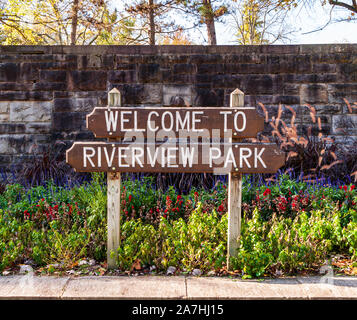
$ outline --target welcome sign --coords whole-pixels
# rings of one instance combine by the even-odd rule
[[[115,253],[120,244],[120,206],[121,172],[174,172],[228,174],[228,233],[227,266],[230,270],[230,257],[236,254],[240,232],[242,183],[241,173],[274,173],[285,163],[285,156],[275,144],[249,143],[240,143],[243,138],[254,138],[264,127],[264,121],[254,108],[244,106],[244,93],[237,89],[231,93],[231,108],[193,107],[121,107],[121,95],[117,89],[112,89],[108,95],[108,107],[96,107],[86,118],[87,128],[92,131],[97,138],[107,138],[108,142],[75,142],[66,153],[66,161],[78,172],[107,172],[108,191],[107,202],[108,235],[107,252],[108,268],[116,267]]]

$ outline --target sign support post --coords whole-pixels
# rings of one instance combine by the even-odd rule
[[[228,178],[228,218],[227,261],[227,269],[231,271],[232,267],[230,261],[230,257],[237,255],[237,250],[239,246],[239,241],[241,229],[241,214],[242,192],[242,173],[230,172]],[[230,98],[230,107],[235,108],[235,107],[240,108],[244,107],[244,93],[237,88],[231,93]],[[241,139],[234,138],[234,133],[232,136],[232,140],[237,142],[241,140]]]
[[[116,265],[117,250],[120,245],[120,217],[121,193],[120,189],[121,187],[121,172],[107,172],[107,261],[108,269],[114,269]],[[120,91],[114,88],[108,94],[108,110],[111,107],[121,107],[121,96]],[[109,138],[107,142],[114,142],[118,140],[114,138]]]
[[[76,142],[66,152],[66,162],[80,172],[107,172],[107,258],[108,270],[116,267],[117,258],[120,241],[121,172],[199,172],[228,174],[228,221],[227,268],[232,271],[231,257],[235,256],[240,245],[242,194],[242,173],[275,173],[285,162],[285,154],[274,144],[264,144],[242,143],[242,139],[254,137],[264,129],[264,119],[259,115],[254,107],[244,106],[244,93],[237,88],[230,94],[230,106],[225,108],[199,107],[181,107],[165,109],[160,107],[122,107],[120,92],[114,88],[108,94],[108,107],[97,107],[86,117],[87,128],[93,132],[96,138],[108,138],[107,142]],[[180,129],[183,135],[200,132],[204,138],[217,138],[217,131],[220,139],[226,139],[217,146],[203,141],[195,146],[180,146]],[[119,143],[119,139],[124,139],[128,131],[144,138],[155,136],[155,142],[141,142]],[[160,142],[163,130],[167,137],[168,131],[176,138],[175,142]],[[226,132],[232,132],[228,142]]]

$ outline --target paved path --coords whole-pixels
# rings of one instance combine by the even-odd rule
[[[0,276],[0,299],[246,299],[352,299],[357,299],[357,277],[301,277],[281,279],[253,280],[241,280],[226,278],[211,277],[157,276],[131,276],[71,277],[36,276],[32,274],[21,276]]]

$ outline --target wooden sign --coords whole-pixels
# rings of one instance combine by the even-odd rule
[[[223,174],[228,174],[229,172],[250,173],[274,173],[284,164],[285,156],[275,144],[241,144],[237,143],[225,144],[209,144],[199,143],[187,145],[171,143],[131,143],[83,142],[76,142],[66,153],[66,161],[79,172],[185,172],[194,173],[201,172]]]
[[[179,139],[179,134],[206,134],[210,137],[224,137],[249,138],[256,137],[257,133],[264,129],[264,119],[256,112],[255,108],[227,108],[197,107],[177,107],[173,108],[153,107],[140,107],[132,108],[126,107],[114,108],[100,108],[96,107],[91,114],[87,115],[87,128],[92,131],[97,138],[123,138],[129,134],[131,135],[136,134],[143,137],[154,136],[158,133],[174,132]]]
[[[121,94],[115,87],[108,94],[108,108],[95,108],[91,114],[87,115],[87,128],[92,131],[97,138],[108,138],[108,142],[75,142],[66,153],[66,160],[76,171],[89,172],[107,172],[108,193],[107,204],[107,256],[108,268],[116,268],[117,250],[120,245],[120,210],[121,197],[120,192],[121,172],[202,172],[222,174],[228,174],[228,219],[227,264],[228,271],[232,268],[230,257],[235,256],[239,247],[242,199],[242,173],[274,173],[285,163],[285,154],[274,144],[245,144],[239,142],[244,138],[255,137],[264,127],[264,120],[258,114],[254,108],[244,107],[244,93],[237,88],[230,94],[230,108],[215,108],[205,107],[163,108],[143,107],[137,108],[121,107]],[[119,139],[136,137],[135,142],[131,143],[119,142]],[[158,143],[166,137],[168,142]]]

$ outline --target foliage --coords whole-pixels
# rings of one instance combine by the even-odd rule
[[[140,220],[133,220],[125,222],[123,226],[121,247],[118,250],[118,265],[121,269],[128,270],[138,259],[142,264],[156,265],[158,269],[165,270],[169,265],[178,266],[182,269],[191,270],[198,267],[202,270],[209,270],[213,268],[220,268],[225,261],[227,218],[221,219],[214,211],[210,214],[203,214],[201,203],[198,206],[191,214],[187,222],[181,219],[171,222],[165,218],[162,218],[157,229],[153,226],[144,224]]]
[[[74,0],[52,0],[48,1],[34,0],[17,1],[10,0],[1,8],[0,15],[0,33],[3,37],[1,43],[5,45],[15,45],[24,44],[29,45],[40,44],[44,45],[93,44],[124,44],[131,33],[130,28],[135,23],[133,19],[122,17],[118,14],[116,10],[111,10],[107,0],[88,0],[84,1]]]
[[[237,272],[245,277],[257,277],[279,273],[292,274],[305,270],[314,271],[333,253],[343,253],[356,260],[357,236],[357,194],[354,185],[324,186],[290,178],[288,175],[281,175],[273,182],[252,185],[249,175],[244,177],[243,188],[243,204],[244,214],[240,247],[232,262]],[[141,180],[127,180],[123,182],[121,246],[118,251],[118,266],[122,270],[132,270],[134,265],[155,265],[158,271],[165,271],[168,266],[174,266],[183,272],[198,268],[204,271],[214,270],[221,273],[226,267],[227,220],[227,198],[226,185],[220,182],[213,190],[193,189],[186,195],[180,195],[173,187],[165,191],[153,188],[154,178],[145,178]],[[0,270],[13,267],[31,258],[39,267],[58,262],[66,270],[84,258],[106,261],[106,180],[104,174],[94,174],[91,181],[71,188],[56,185],[52,182],[27,189],[19,184],[8,184],[0,197]]]
[[[278,1],[266,0],[246,0],[242,1],[233,1],[232,7],[230,11],[230,16],[234,22],[233,23],[233,28],[236,32],[237,40],[238,44],[245,45],[251,45],[272,44],[278,41],[284,41],[289,40],[289,35],[292,33],[289,29],[285,22],[287,14],[286,5],[279,0]]]
[[[279,105],[278,111],[276,116],[269,116],[269,112],[261,102],[259,104],[265,115],[265,120],[271,128],[271,135],[267,136],[260,133],[259,139],[251,139],[252,141],[271,142],[276,142],[279,146],[281,150],[287,153],[287,157],[285,165],[282,170],[293,170],[296,172],[301,172],[307,180],[314,180],[322,172],[325,176],[336,177],[336,172],[339,168],[338,165],[343,165],[349,172],[347,173],[351,176],[356,175],[356,159],[347,158],[349,162],[344,162],[342,155],[348,153],[355,154],[354,145],[348,146],[348,151],[343,149],[343,147],[332,138],[324,136],[320,117],[318,116],[315,108],[307,103],[305,106],[308,110],[312,123],[305,132],[295,122],[297,117],[297,113],[292,107]],[[288,111],[291,115],[290,119],[282,119],[284,109]],[[352,113],[352,108],[350,107],[350,113]],[[313,134],[314,130],[317,135]]]

